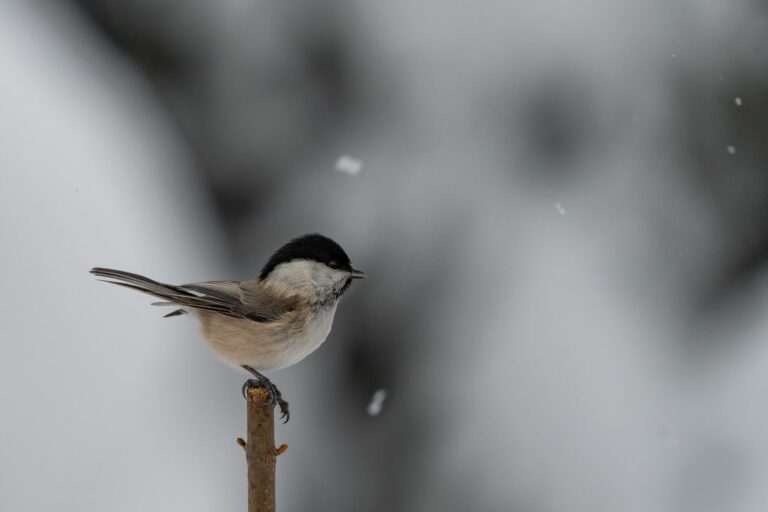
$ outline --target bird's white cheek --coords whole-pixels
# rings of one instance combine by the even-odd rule
[[[324,290],[332,290],[338,287],[344,283],[348,275],[344,272],[331,269],[325,266],[317,268],[313,276],[315,282],[318,288]]]

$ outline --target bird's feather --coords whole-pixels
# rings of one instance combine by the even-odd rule
[[[299,302],[297,297],[281,295],[270,290],[259,281],[247,281],[242,283],[237,281],[216,281],[193,283],[177,286],[158,282],[140,275],[118,270],[97,267],[90,271],[97,276],[111,279],[106,282],[137,290],[161,298],[165,302],[153,303],[157,305],[179,305],[191,308],[215,312],[234,317],[247,319],[258,322],[270,322],[276,320],[286,313],[295,309]],[[177,310],[165,316],[174,316],[184,310]]]
[[[287,295],[279,293],[267,286],[264,281],[258,280],[253,281],[244,281],[239,283],[239,297],[247,312],[245,316],[253,320],[261,322],[274,320],[289,312],[294,310],[300,305],[301,301],[297,295]]]
[[[291,295],[287,296],[280,294],[266,286],[263,281],[212,281],[198,283],[184,284],[182,288],[204,294],[230,306],[232,312],[238,316],[259,322],[270,322],[276,320],[286,313],[295,309],[299,302],[298,297]]]

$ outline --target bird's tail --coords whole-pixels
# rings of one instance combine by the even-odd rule
[[[124,271],[105,268],[95,267],[89,272],[99,277],[106,278],[100,280],[140,291],[165,300],[162,302],[153,303],[153,305],[178,305],[206,309],[212,309],[202,298],[187,291],[177,286],[158,282],[140,275]],[[164,316],[175,316],[184,313],[184,310],[176,310]]]

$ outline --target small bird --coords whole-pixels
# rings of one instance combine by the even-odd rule
[[[203,338],[218,357],[227,362],[241,367],[254,376],[243,384],[243,395],[249,387],[264,387],[270,392],[271,403],[279,405],[285,423],[290,417],[288,405],[277,388],[261,371],[284,368],[297,363],[318,348],[329,335],[339,299],[348,289],[352,280],[366,277],[365,273],[352,267],[349,257],[338,243],[323,235],[312,233],[291,240],[276,251],[263,267],[257,280],[245,281],[213,281],[176,285],[164,284],[143,276],[123,271],[97,267],[89,271],[97,276],[109,279],[104,281],[140,291],[164,300],[153,305],[179,307],[164,317],[188,314],[199,321]]]

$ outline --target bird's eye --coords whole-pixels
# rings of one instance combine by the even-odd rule
[[[333,269],[339,268],[338,267],[338,262],[335,260],[330,260],[332,261],[328,262],[328,266]]]

